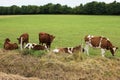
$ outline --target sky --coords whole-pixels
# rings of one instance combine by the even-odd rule
[[[39,5],[37,6],[44,5],[50,3],[57,4],[58,3],[62,5],[67,5],[71,7],[79,6],[81,3],[84,4],[85,4],[89,2],[96,1],[101,2],[110,3],[114,1],[116,1],[114,0],[0,0],[0,6],[8,6],[15,5],[19,6],[26,5]],[[118,3],[119,1],[120,3],[120,0],[116,0]]]

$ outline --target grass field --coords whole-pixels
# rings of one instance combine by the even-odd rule
[[[37,51],[37,52],[27,50],[23,51],[18,50],[12,51],[7,51],[3,49],[0,49],[0,79],[17,80],[15,79],[22,80],[20,79],[31,80],[62,80],[119,80],[120,78],[120,50],[117,51],[114,57],[113,58],[109,51],[107,51],[106,56],[105,58],[101,57],[100,50],[98,49],[92,49],[91,47],[90,52],[90,56],[86,56],[86,55],[80,53],[76,53],[72,55],[66,54],[55,54],[50,52],[42,55],[42,56],[38,54],[41,52]],[[4,40],[6,38],[10,38],[12,42],[17,42],[16,38],[20,36],[21,34],[26,32],[29,33],[30,37],[30,42],[33,42],[38,43],[38,33],[41,32],[46,32],[55,35],[56,37],[52,44],[52,49],[59,47],[75,46],[85,42],[84,41],[83,39],[85,35],[89,34],[94,35],[99,35],[104,36],[109,38],[114,45],[119,47],[120,49],[120,36],[119,38],[120,32],[120,16],[107,16],[75,15],[15,15],[9,16],[11,15],[7,16],[0,16],[0,48],[4,47],[3,46]],[[25,53],[37,54],[37,56],[22,54]]]
[[[103,16],[79,15],[20,15],[12,16],[8,15],[10,16],[0,16],[0,47],[2,48],[4,41],[5,38],[10,38],[12,42],[17,42],[17,39],[15,39],[21,35],[21,34],[26,32],[29,33],[30,37],[30,42],[33,42],[38,43],[38,33],[41,32],[47,32],[56,36],[56,37],[53,43],[52,44],[52,49],[57,47],[61,47],[74,46],[84,43],[83,39],[85,35],[89,34],[94,35],[99,35],[104,36],[109,38],[114,45],[119,47],[120,48],[120,27],[120,16]],[[96,49],[98,50],[91,49],[90,52],[91,55],[100,55],[101,57],[100,50]],[[120,56],[120,50],[118,50],[116,54],[118,56]],[[110,52],[106,52],[108,53],[105,55],[111,56]]]

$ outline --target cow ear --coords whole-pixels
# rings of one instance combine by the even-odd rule
[[[115,48],[118,49],[118,47]]]

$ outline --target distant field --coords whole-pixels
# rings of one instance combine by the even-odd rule
[[[56,37],[53,43],[52,44],[52,49],[57,47],[61,47],[74,46],[84,43],[83,39],[85,35],[89,34],[94,35],[101,35],[109,38],[113,44],[119,47],[120,49],[120,16],[100,16],[82,15],[17,15],[15,16],[0,16],[0,47],[2,48],[4,41],[5,38],[10,38],[12,42],[17,42],[17,39],[15,39],[21,35],[21,34],[26,32],[29,33],[30,37],[30,42],[33,42],[38,43],[38,33],[41,32],[47,32],[56,36]],[[91,49],[90,52],[91,54],[89,55],[101,55],[100,52],[100,50],[96,49],[98,50]],[[120,50],[118,50],[116,54],[118,56],[120,56]],[[110,52],[107,52],[106,56],[111,56]]]

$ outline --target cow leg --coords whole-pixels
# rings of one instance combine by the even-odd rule
[[[88,56],[89,54],[89,45],[87,43],[85,46],[85,51],[87,54]]]
[[[52,47],[50,45],[52,44],[48,43],[47,42],[47,47],[50,51],[50,47]]]
[[[39,39],[39,44],[42,44],[43,46],[43,41],[42,43]]]
[[[103,56],[104,58],[105,49],[101,49],[102,58]]]
[[[21,40],[20,45],[22,51],[23,49],[23,37],[19,38],[21,39],[20,42]]]

